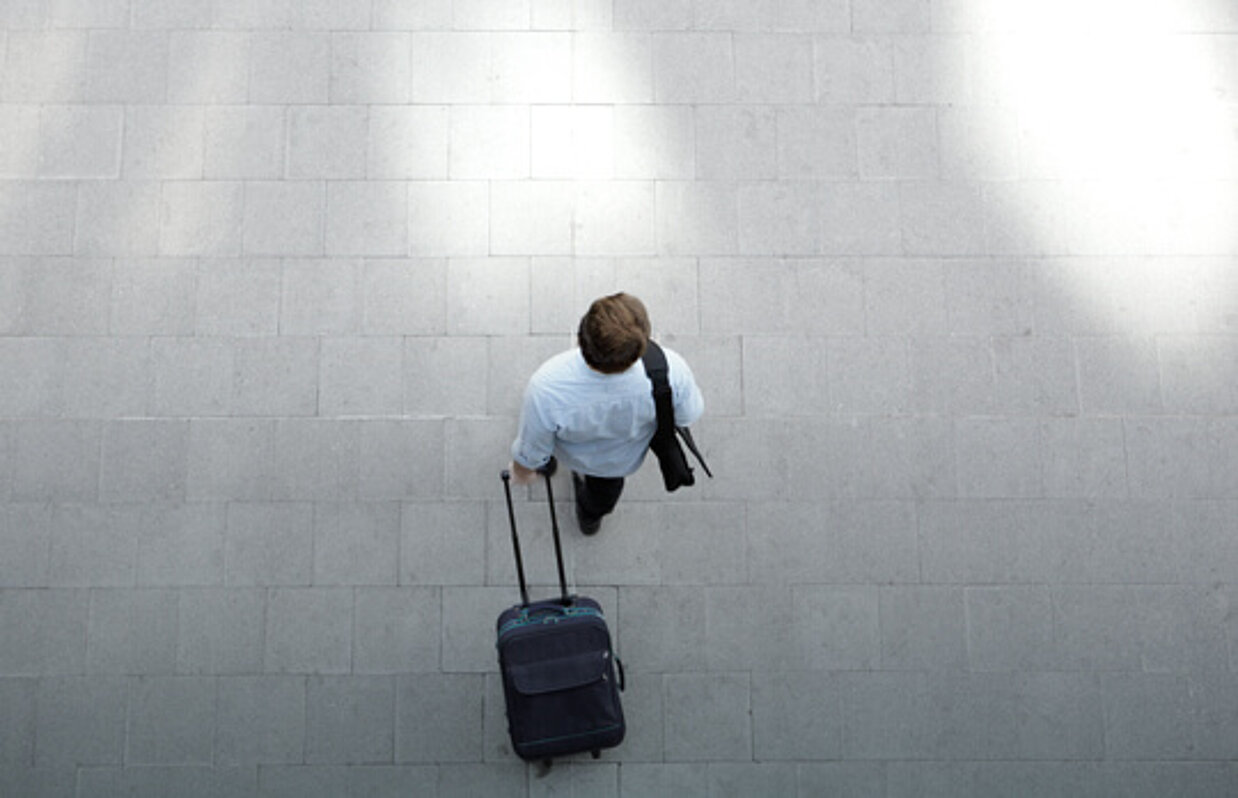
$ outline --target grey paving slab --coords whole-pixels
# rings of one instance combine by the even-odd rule
[[[188,470],[189,425],[187,421],[143,421],[112,421],[103,427],[99,495],[102,501],[184,501]]]
[[[1051,591],[1045,586],[968,587],[964,593],[968,664],[973,671],[1021,670],[1030,667],[1038,670],[1049,670],[1059,661],[1054,622],[1054,611]]]
[[[195,419],[190,421],[189,468],[186,492],[189,500],[210,500],[227,501],[268,499],[273,496],[276,476],[273,472],[275,422],[256,420],[209,420]]]
[[[262,181],[248,182],[245,187],[243,250],[245,255],[262,255],[319,256],[325,253],[324,235],[326,204],[326,185],[320,181]]]
[[[135,583],[137,535],[126,511],[99,505],[70,505],[55,506],[52,517],[47,578],[48,585],[62,587],[129,587]]]
[[[319,104],[328,102],[331,48],[330,36],[321,32],[262,31],[251,36],[248,100],[255,103],[282,102],[301,104]],[[242,24],[236,27],[249,27]]]
[[[284,260],[279,329],[281,334],[314,336],[345,335],[359,331],[361,318],[360,291],[361,261],[353,259],[306,259]],[[268,211],[276,215],[282,214],[282,200],[272,196]],[[292,184],[292,189],[309,195],[322,187]],[[282,182],[265,183],[274,192],[287,191]],[[266,221],[255,222],[258,230],[264,229]]]
[[[707,765],[701,763],[625,764],[620,774],[620,795],[627,797],[634,796],[688,796],[701,797],[708,796]]]
[[[352,670],[353,591],[343,588],[279,588],[268,593],[264,661],[265,671],[275,673],[343,674]]]
[[[1125,337],[1108,336],[1104,337],[1085,337],[1075,339],[1076,357],[1078,363],[1081,405],[1083,412],[1088,414],[1129,413],[1156,415],[1164,411],[1157,351],[1153,340],[1131,340]]]
[[[242,104],[247,100],[248,76],[250,61],[250,43],[247,33],[224,30],[210,30],[210,9],[194,9],[189,5],[190,10],[179,12],[198,16],[182,29],[179,25],[170,25],[168,60],[168,101],[177,104]],[[134,6],[134,27],[141,27],[144,20],[184,8],[184,4],[158,4],[143,2],[141,7]],[[202,63],[209,63],[212,69],[202,70]]]
[[[1044,422],[1041,431],[1045,494],[1052,497],[1101,498],[1121,498],[1128,495],[1126,452],[1124,435],[1120,424],[1111,419],[1055,419]]]
[[[24,372],[30,375],[28,379],[7,381],[0,390],[0,407],[7,416],[32,418],[52,416],[60,412],[60,405],[65,379],[58,365],[64,358],[62,339],[14,337],[0,340],[0,361],[6,369],[16,373]],[[16,424],[6,424],[8,429],[7,444],[11,452],[15,444]],[[7,490],[11,492],[15,459],[9,459],[5,475],[8,482]]]
[[[73,103],[82,101],[86,66],[86,47],[90,33],[84,30],[66,31],[36,30],[43,27],[43,19],[36,17],[26,20],[34,29],[26,29],[19,23],[18,28],[9,37],[7,52],[8,65],[3,86],[5,98],[20,102],[49,103]],[[50,73],[59,76],[51,80],[40,80],[40,76]]]
[[[1155,758],[1172,759],[1194,758],[1193,733],[1193,720],[1187,693],[1189,685],[1185,677],[1163,674],[1109,674],[1102,677],[1102,691],[1105,708],[1105,721],[1107,752],[1116,760]]]
[[[155,677],[135,679],[129,683],[125,763],[133,765],[210,765],[213,761],[213,740],[217,687],[217,680],[212,677]]]
[[[840,758],[842,747],[841,702],[833,675],[825,671],[803,671],[794,673],[754,675],[752,687],[753,741],[755,759],[763,762],[774,761],[831,760]],[[779,793],[788,795],[791,791],[784,788]]]
[[[300,337],[282,337],[276,339],[248,338],[234,342],[234,372],[229,413],[236,416],[282,416],[300,417],[314,415],[320,402],[320,345],[315,339]]]
[[[127,179],[193,179],[203,176],[205,108],[199,107],[171,107],[156,105],[138,105],[126,109],[125,126],[126,132],[122,153],[122,172]]]
[[[308,685],[306,761],[310,763],[384,763],[393,761],[394,737],[395,678],[385,676],[332,676],[311,678]]]
[[[158,182],[145,180],[127,180],[122,182],[112,181],[98,181],[83,185],[79,190],[74,248],[75,253],[100,256],[117,255],[126,256],[145,255],[150,256],[158,253],[159,234],[156,226],[133,224],[133,220],[157,218],[159,212],[160,186]]]
[[[932,586],[883,587],[879,593],[882,646],[882,667],[893,670],[960,670],[967,661],[967,620],[964,609],[964,592],[954,587]]]
[[[1004,412],[1012,415],[1051,416],[1074,416],[1079,412],[1074,361],[1071,344],[1067,339],[1046,336],[1034,339],[1028,336],[994,337],[993,344],[995,363],[997,397]]]
[[[95,30],[91,32],[87,49],[85,90],[83,99],[91,103],[119,103],[138,104],[164,101],[167,91],[168,35],[166,31]]]
[[[440,589],[413,586],[409,588],[361,588],[356,591],[354,610],[352,672],[382,674],[436,672],[441,666],[443,608]]]
[[[99,589],[90,592],[90,614],[87,632],[86,669],[91,674],[161,675],[174,673],[176,661],[176,632],[178,616],[177,592],[164,589],[136,590],[116,589]]]
[[[314,516],[314,584],[319,585],[395,585],[398,577],[401,508],[397,502],[364,504],[316,504]]]
[[[791,610],[793,617],[789,633],[791,649],[787,663],[794,669],[821,670],[870,670],[878,667],[881,661],[881,634],[878,593],[874,588],[818,585],[792,586],[791,595]]]
[[[395,415],[400,414],[403,402],[402,366],[404,344],[402,338],[368,336],[363,338],[331,339],[323,342],[318,370],[315,375],[318,379],[317,406],[320,413],[327,416]]]
[[[516,798],[527,794],[526,771],[525,766],[504,764],[445,764],[439,768],[438,785],[438,795],[442,798],[465,798],[478,792],[505,798]]]
[[[147,415],[150,393],[151,365],[149,340],[142,337],[94,337],[62,339],[61,358],[58,368],[62,376],[60,396],[53,398],[53,405],[59,413],[70,418],[102,418],[139,417]]]
[[[235,370],[235,354],[232,346],[222,339],[186,337],[153,338],[151,346],[153,381],[153,414],[164,416],[227,416],[234,390]]]
[[[22,465],[14,470],[12,491],[13,499],[33,501],[97,501],[99,494],[100,458],[102,424],[90,421],[65,420],[30,421],[17,427],[14,444],[17,460]]]
[[[48,584],[52,511],[44,505],[6,503],[0,506],[0,527],[6,531],[0,543],[3,549],[0,559],[0,585],[5,588],[42,587]]]
[[[409,420],[392,421],[372,420],[362,424],[360,454],[361,498],[368,500],[424,500],[458,496],[468,488],[463,481],[454,478],[450,455],[444,460],[440,453],[446,450],[450,454],[457,439],[453,437],[454,429],[451,424],[437,421]]]
[[[244,185],[239,182],[224,180],[208,181],[166,181],[163,186],[160,220],[160,254],[171,256],[239,256],[242,250],[241,225],[244,209]]]
[[[632,587],[619,590],[619,616],[617,628],[617,643],[628,668],[634,672],[649,671],[654,673],[696,671],[706,668],[709,654],[705,648],[707,637],[707,606],[705,594],[699,589],[683,587]]]
[[[179,795],[196,798],[222,794],[244,798],[259,795],[258,786],[259,773],[257,768],[217,768],[206,766],[143,766],[139,767],[94,767],[81,769],[78,781],[80,791],[100,796],[159,796],[170,790]]]
[[[195,262],[191,259],[172,259],[127,258],[117,260],[113,266],[111,311],[109,328],[112,334],[122,336],[183,335],[194,331],[196,319],[196,298],[198,287]]]
[[[938,176],[937,140],[934,115],[923,108],[910,108],[877,106],[858,110],[856,120],[856,131],[859,171],[862,178],[873,179],[927,180]]]
[[[485,538],[476,532],[486,528],[487,514],[493,512],[489,506],[471,502],[415,502],[401,505],[401,534],[399,570],[399,581],[401,585],[471,584],[483,582],[488,557]]]
[[[438,795],[438,767],[431,765],[375,765],[373,766],[352,766],[348,768],[350,778],[349,783],[352,794],[369,798],[392,798],[411,795],[420,798],[425,795],[430,797]]]
[[[858,502],[840,501],[821,503],[793,502],[755,502],[749,505],[749,550],[751,579],[757,583],[797,583],[872,584],[912,582],[919,578],[919,567],[914,540],[917,534],[917,511],[907,502]]]
[[[925,795],[974,795],[1045,796],[1065,794],[1104,794],[1104,775],[1097,766],[1089,764],[1065,763],[964,763],[897,762],[889,768],[887,795],[896,796]]]
[[[368,128],[367,111],[363,106],[333,105],[327,106],[307,106],[290,108],[288,122],[288,158],[286,164],[286,176],[291,179],[357,180],[365,177],[366,163],[364,150],[349,145],[365,138]]]
[[[118,105],[57,105],[44,107],[41,113],[41,140],[39,145],[40,157],[38,175],[43,178],[60,179],[113,179],[118,176],[120,165],[120,144],[123,126],[123,109]]]
[[[564,794],[574,795],[619,796],[619,766],[612,764],[588,765],[572,764],[558,771],[552,770],[544,779],[531,779],[529,783],[529,796],[554,795]]]
[[[327,187],[326,221],[324,250],[329,255],[350,255],[393,256],[407,254],[408,193],[406,186],[399,182],[369,183],[358,181],[331,181]],[[381,208],[381,215],[374,211]]]
[[[203,173],[206,178],[223,180],[277,178],[282,177],[287,143],[285,133],[286,108],[277,105],[229,104],[206,106],[204,122]],[[213,33],[181,34],[185,39],[178,42],[176,33],[172,33],[174,44],[189,54],[205,49],[212,60],[220,62],[214,78],[220,84],[212,90],[209,81],[199,79],[205,88],[195,88],[192,92],[211,91],[222,94],[229,92],[224,83],[235,64],[245,65],[248,38],[241,34]],[[239,81],[243,95],[245,80],[243,75]],[[170,94],[177,93],[171,87]]]
[[[155,505],[136,507],[134,524],[137,531],[137,555],[135,581],[140,586],[197,586],[220,585],[224,582],[224,557],[226,542],[226,507],[220,504]]]
[[[272,797],[302,795],[311,790],[321,790],[336,794],[345,794],[348,788],[348,770],[345,766],[321,765],[289,765],[283,766],[261,767],[258,772],[258,786],[259,794]]]
[[[1016,728],[1016,750],[1020,758],[1035,760],[1096,760],[1108,755],[1108,739],[1104,717],[1104,704],[1101,679],[1092,673],[1072,672],[1033,672],[1019,674],[1015,680],[1016,700],[1020,713]]]
[[[13,331],[28,335],[73,336],[104,335],[108,329],[108,310],[112,281],[112,261],[101,258],[40,258],[20,258],[10,262],[10,268],[15,268],[14,285],[20,304],[14,308]],[[73,207],[72,197],[65,197],[54,203],[58,207]],[[27,196],[38,196],[37,187],[22,193]]]
[[[330,96],[333,102],[397,103],[407,99],[412,63],[409,57],[411,42],[409,33],[383,30],[379,32],[365,32],[338,34],[332,37],[332,54]]]
[[[697,673],[668,674],[664,676],[666,755],[668,761],[728,761],[749,759],[752,755],[753,736],[752,725],[752,691],[749,674],[701,671]]]
[[[959,495],[966,498],[1036,498],[1044,495],[1043,455],[1038,424],[1024,418],[999,419],[961,419],[955,423],[955,442],[958,467]]]
[[[1156,673],[1184,673],[1227,669],[1222,618],[1212,608],[1215,600],[1207,591],[1188,587],[1061,587],[1054,592],[1055,635],[1063,662],[1069,667],[1103,670],[1146,671]],[[1149,607],[1143,613],[1133,613],[1132,607]]]
[[[205,336],[274,335],[279,331],[282,269],[278,259],[256,259],[236,260],[212,259],[198,261],[196,293],[194,299],[196,311],[194,333]]]
[[[482,415],[486,408],[489,375],[475,365],[488,359],[488,341],[485,337],[409,337],[404,339],[402,366],[396,373],[402,373],[403,412],[413,415],[449,415],[458,412]],[[518,403],[519,396],[508,398]]]
[[[51,766],[36,768],[23,765],[13,766],[0,766],[0,786],[17,794],[28,795],[34,798],[62,798],[73,795],[77,785],[77,769],[71,766]]]
[[[232,675],[255,674],[262,671],[266,622],[266,591],[259,589],[184,589],[179,594],[176,649],[176,669],[179,674],[204,675]]]
[[[434,673],[399,676],[396,683],[395,758],[396,763],[423,763],[476,762],[480,760],[483,724],[482,706],[484,674]],[[465,706],[470,711],[460,711]]]
[[[120,677],[96,677],[67,676],[40,678],[36,701],[36,743],[34,765],[39,768],[51,768],[76,765],[114,765],[122,763],[124,754],[126,698],[125,680]]]
[[[826,763],[800,764],[797,768],[797,795],[804,797],[826,793],[841,796],[861,796],[885,793],[887,780],[885,767],[877,763]]]
[[[265,764],[303,763],[305,754],[307,693],[306,678],[302,676],[263,675],[219,678],[215,736],[215,763],[233,767],[260,763]]]
[[[303,586],[311,584],[313,572],[313,505],[306,503],[237,503],[228,506],[225,558],[226,579],[228,585],[263,586],[282,585]]]
[[[364,262],[362,284],[362,332],[366,334],[415,335],[444,334],[446,327],[446,306],[445,302],[446,262],[440,259],[375,259]]]
[[[32,679],[0,678],[0,707],[8,720],[0,737],[0,761],[8,765],[30,765],[34,759],[35,703],[37,680]]]
[[[273,433],[273,473],[276,479],[270,488],[272,497],[289,501],[353,502],[360,498],[362,431],[360,421],[312,417],[286,418],[275,422]]]

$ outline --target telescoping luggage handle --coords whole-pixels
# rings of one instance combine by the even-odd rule
[[[530,603],[516,523],[510,484],[511,475],[509,470],[503,469],[500,475],[503,482],[511,530],[511,536],[523,607],[528,607]],[[554,501],[550,473],[542,472],[545,478],[561,594],[561,601],[566,605],[572,602],[567,590],[560,535]]]

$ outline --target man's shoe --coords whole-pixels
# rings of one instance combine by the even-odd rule
[[[579,499],[585,488],[584,479],[577,472],[572,471],[572,480],[576,499],[574,503],[577,522],[581,532],[587,536],[595,535],[600,530],[601,518],[592,518],[585,514],[580,503]]]

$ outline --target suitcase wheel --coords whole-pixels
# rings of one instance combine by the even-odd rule
[[[600,758],[600,754],[601,754],[600,750],[595,750],[591,751],[591,757],[596,760]]]

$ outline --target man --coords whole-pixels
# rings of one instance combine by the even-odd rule
[[[622,492],[625,478],[640,468],[656,428],[656,412],[651,393],[652,387],[642,363],[651,328],[644,304],[634,296],[620,293],[595,300],[579,324],[576,348],[550,358],[532,375],[525,392],[517,436],[511,447],[513,480],[521,485],[532,482],[540,470],[552,473],[560,460],[572,470],[577,521],[583,534],[592,535],[599,530],[602,518],[613,510]],[[704,410],[704,400],[684,359],[665,347],[676,424],[684,427],[698,420]]]

